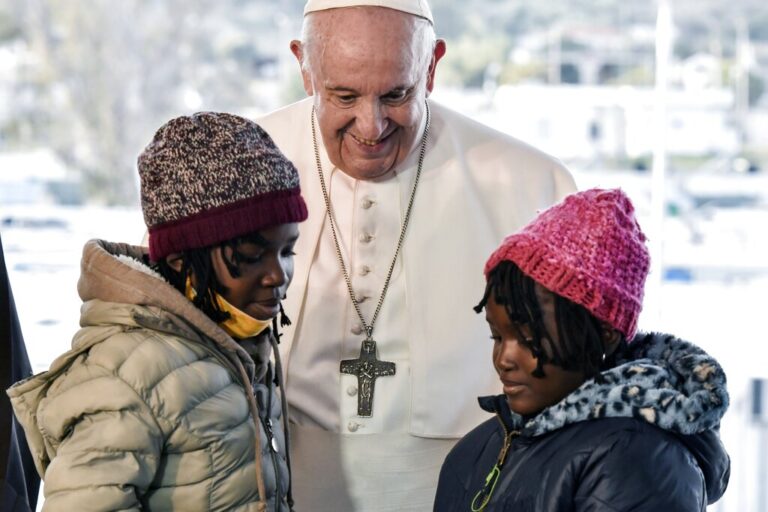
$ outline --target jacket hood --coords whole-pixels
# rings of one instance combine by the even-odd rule
[[[583,383],[580,387],[556,404],[527,420],[509,410],[504,395],[479,398],[481,407],[487,411],[497,413],[510,430],[520,430],[523,436],[535,437],[557,430],[567,425],[599,418],[634,418],[654,425],[677,436],[697,459],[706,479],[710,499],[720,496],[725,489],[729,474],[729,458],[718,436],[719,423],[729,404],[725,373],[718,362],[697,346],[668,334],[639,334],[615,359],[615,365]]]
[[[81,275],[77,285],[79,294],[84,303],[81,310],[81,326],[102,325],[108,320],[102,317],[107,313],[113,323],[145,327],[175,335],[180,335],[195,341],[203,342],[207,339],[216,344],[227,356],[239,358],[251,378],[260,370],[265,371],[266,367],[257,369],[253,360],[245,350],[221,328],[147,265],[148,253],[147,248],[92,239],[84,246],[81,264]],[[113,305],[106,312],[104,303],[114,303],[128,305],[118,316]],[[72,348],[77,348],[80,344],[77,336]]]
[[[559,429],[566,425],[592,419],[607,417],[634,417],[676,434],[691,435],[719,427],[719,423],[728,406],[729,398],[726,387],[726,377],[719,363],[697,346],[670,335],[658,334],[639,334],[615,360],[615,365],[588,380],[561,401],[526,421],[516,413],[511,414],[511,428],[522,431],[522,435],[537,436]],[[480,398],[481,407],[491,412],[497,412],[495,397]]]

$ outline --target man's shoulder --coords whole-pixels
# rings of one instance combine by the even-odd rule
[[[430,100],[430,107],[434,115],[436,129],[454,145],[461,148],[462,152],[470,158],[477,157],[486,161],[504,162],[506,167],[511,167],[511,162],[519,165],[523,162],[536,167],[543,167],[553,169],[564,169],[562,163],[556,158],[515,137],[469,117],[441,103]]]
[[[270,136],[281,151],[296,164],[299,157],[306,150],[307,140],[311,140],[311,125],[309,121],[313,102],[311,96],[273,111],[255,119],[256,123],[260,125]]]
[[[312,97],[307,97],[303,99],[282,107],[258,117],[254,120],[262,127],[269,132],[270,128],[277,129],[277,128],[286,130],[291,128],[292,124],[300,119],[306,122],[311,111],[312,103]],[[293,125],[294,130],[296,125]]]

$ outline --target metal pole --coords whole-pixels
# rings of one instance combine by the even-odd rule
[[[663,251],[665,203],[664,189],[667,160],[667,145],[666,141],[668,70],[672,38],[672,15],[668,0],[658,0],[658,9],[656,29],[656,48],[654,110],[653,120],[654,128],[654,145],[651,181],[651,236],[649,242],[651,257],[651,269],[648,282],[649,294],[653,299],[653,307],[649,309],[651,325],[659,325],[661,317],[662,305],[661,289],[663,278]]]

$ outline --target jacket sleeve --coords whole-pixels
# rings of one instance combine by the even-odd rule
[[[164,436],[151,410],[133,388],[113,373],[84,379],[48,400],[41,402],[38,412],[41,431],[55,453],[44,473],[45,511],[72,511],[140,510],[142,497],[157,472]]]
[[[446,459],[440,471],[439,477],[433,509],[434,512],[448,512],[460,509],[460,505],[465,499],[466,489],[453,470],[454,462],[450,454]]]
[[[579,512],[618,511],[628,510],[654,512],[664,511],[689,512],[700,512],[706,509],[706,493],[703,475],[694,458],[684,446],[671,435],[650,426],[640,431],[620,431],[604,439],[594,450],[579,481],[574,500],[575,510]]]

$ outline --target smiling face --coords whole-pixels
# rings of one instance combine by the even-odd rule
[[[445,52],[445,43],[439,40],[434,46],[425,44],[425,31],[432,31],[426,20],[395,10],[376,7],[357,7],[326,10],[311,14],[311,40],[304,44],[294,40],[290,47],[301,64],[305,91],[315,98],[314,104],[323,144],[332,163],[347,174],[357,179],[374,179],[387,173],[404,160],[419,142],[426,98],[433,85],[435,65]]]
[[[555,404],[581,385],[587,379],[582,371],[568,371],[556,365],[543,364],[544,377],[534,377],[533,373],[538,365],[530,347],[533,334],[531,327],[511,320],[504,305],[498,304],[491,293],[485,306],[486,317],[494,344],[493,349],[493,363],[501,381],[510,409],[516,413],[525,416],[535,415],[547,407]],[[552,344],[558,344],[555,310],[555,295],[536,283],[535,288],[536,295],[542,314],[543,323],[550,339],[542,341],[543,350],[551,350]]]
[[[278,314],[280,301],[285,297],[286,290],[293,276],[293,249],[298,237],[298,223],[288,223],[259,231],[253,241],[241,243],[233,248],[228,245],[219,246],[211,249],[211,260],[214,272],[223,290],[221,294],[225,300],[248,315],[259,320],[270,320]],[[236,268],[236,273],[231,273],[226,261]]]

